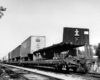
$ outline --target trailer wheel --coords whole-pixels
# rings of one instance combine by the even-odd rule
[[[87,73],[88,71],[88,70],[87,66],[84,66],[84,73]]]
[[[62,65],[59,65],[58,67],[58,71],[60,71],[61,73],[62,69]]]
[[[67,64],[66,65],[66,72],[68,73],[69,72],[69,68]]]
[[[76,72],[77,70],[76,66],[74,69],[73,67],[73,72]]]

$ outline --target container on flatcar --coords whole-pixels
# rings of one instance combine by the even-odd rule
[[[45,36],[30,36],[29,38],[24,41],[21,45],[20,52],[20,56],[21,58],[25,58],[28,57],[28,54],[32,54],[33,52],[43,48],[45,47]]]
[[[12,50],[11,55],[12,60],[14,61],[14,56],[15,50]]]
[[[14,49],[12,53],[12,58],[15,60],[13,61],[18,61],[20,58],[20,49],[21,45],[20,45]]]
[[[85,28],[75,28],[65,27],[63,33],[63,42],[73,43],[71,44],[75,45],[82,45],[89,44],[89,29]]]
[[[9,51],[8,56],[8,57],[9,62],[11,58],[10,53]]]
[[[10,61],[12,61],[12,50],[9,54]]]
[[[0,61],[3,62],[3,58],[1,58]]]
[[[8,62],[8,55],[4,56],[3,60],[4,62]]]

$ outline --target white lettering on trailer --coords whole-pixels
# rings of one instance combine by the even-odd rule
[[[79,30],[77,28],[75,31],[75,36],[79,36]]]
[[[84,31],[84,34],[87,35],[89,34],[89,31]]]

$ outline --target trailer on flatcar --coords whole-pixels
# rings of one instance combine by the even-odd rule
[[[21,61],[24,61],[33,60],[33,58],[32,53],[37,50],[41,49],[45,47],[45,36],[30,36],[29,38],[24,41],[21,45],[20,51],[20,55]]]

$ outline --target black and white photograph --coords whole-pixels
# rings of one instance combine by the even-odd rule
[[[100,80],[100,21],[100,0],[0,0],[0,80]]]

